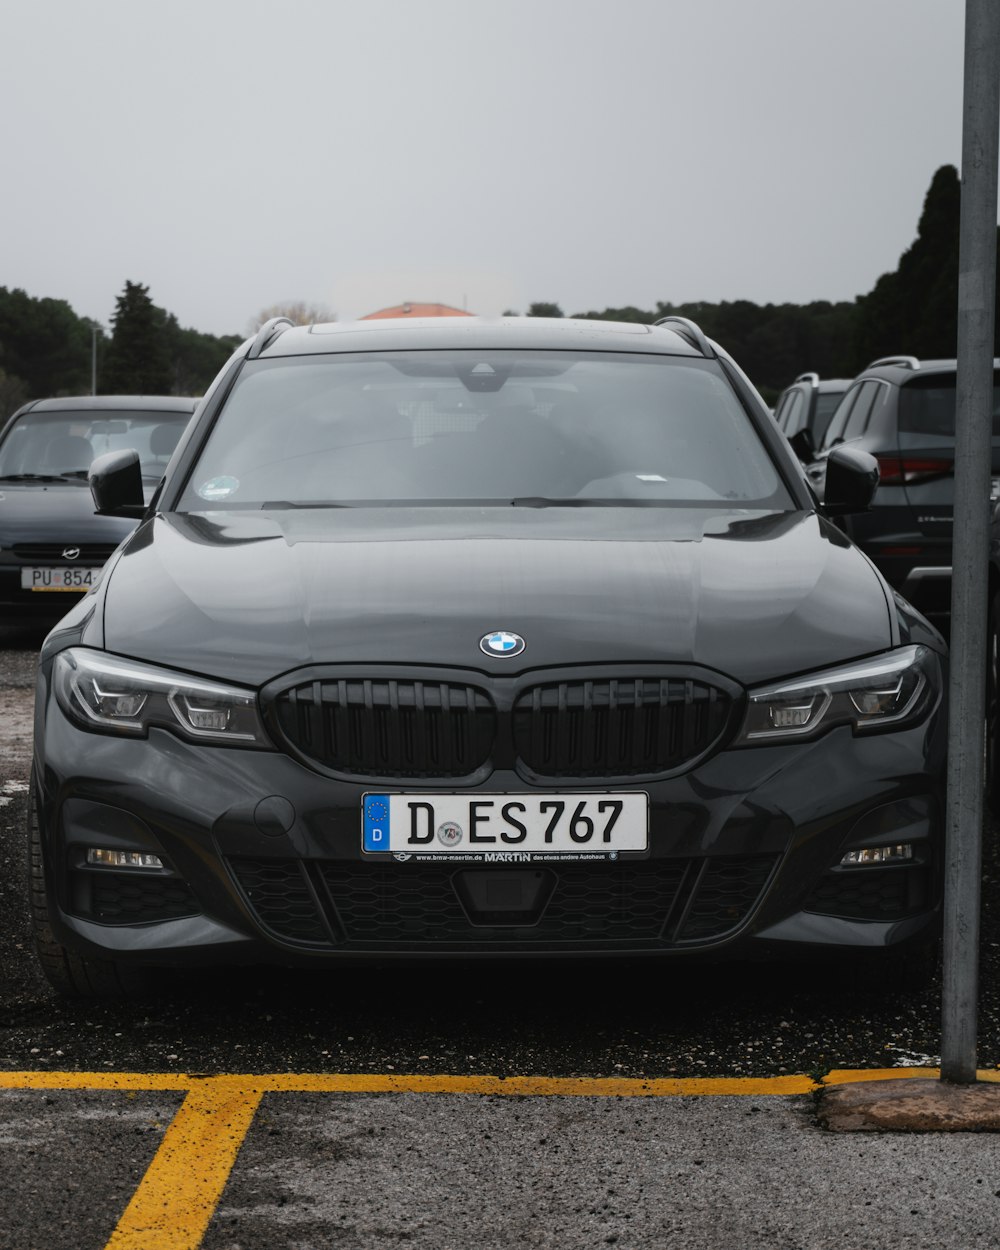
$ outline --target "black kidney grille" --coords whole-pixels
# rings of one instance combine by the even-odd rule
[[[488,695],[477,687],[445,682],[403,681],[383,679],[312,680],[281,693],[276,700],[277,721],[287,741],[304,755],[332,769],[346,774],[402,778],[435,778],[464,777],[473,773],[488,760],[496,733],[496,711]]]
[[[110,557],[116,549],[117,544],[76,544],[70,541],[59,543],[16,543],[12,548],[14,555],[21,559],[63,564],[103,565]],[[71,561],[63,555],[64,550],[78,548],[79,554]]]
[[[710,749],[725,729],[732,701],[725,692],[700,681],[678,678],[632,678],[628,679],[580,680],[539,685],[524,692],[514,704],[513,718],[515,745],[519,758],[539,777],[618,777],[660,773],[681,767]]]

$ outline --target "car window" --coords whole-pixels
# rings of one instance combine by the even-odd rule
[[[850,388],[835,411],[828,426],[821,450],[828,451],[835,444],[842,439],[844,429],[859,395],[861,384]]]
[[[804,418],[805,400],[801,391],[795,391],[791,397],[789,405],[784,429],[787,436],[791,437],[801,429],[805,423]]]
[[[900,448],[951,448],[955,443],[956,375],[938,374],[914,379],[901,386],[899,396],[898,436]],[[1000,371],[994,377],[993,405],[992,409],[994,441],[1000,440]]]
[[[849,414],[842,436],[844,441],[849,441],[861,437],[867,427],[874,404],[881,386],[879,382],[872,380],[868,380],[862,384],[855,402]]]
[[[812,433],[814,445],[821,446],[832,417],[843,397],[843,392],[839,391],[821,392],[817,396],[813,414]]]
[[[727,503],[785,509],[793,505],[757,432],[716,362],[633,354],[559,352],[459,351],[337,355],[253,362],[245,367],[219,416],[180,500],[181,511],[273,505],[475,502],[501,504],[530,499],[663,505]]]
[[[80,412],[27,412],[15,422],[0,446],[0,476],[43,475],[85,477],[93,460],[107,451],[134,449],[139,453],[142,475],[160,478],[190,417],[190,412]]]

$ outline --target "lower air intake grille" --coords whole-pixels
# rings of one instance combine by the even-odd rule
[[[767,882],[774,865],[774,856],[742,856],[707,860],[680,935],[683,941],[704,940],[736,926],[753,906]]]
[[[562,943],[657,942],[684,878],[684,863],[671,862],[660,865],[619,865],[558,868],[552,897],[539,920],[530,926],[483,926],[467,914],[455,889],[455,867],[421,865],[402,872],[392,867],[347,867],[324,865],[323,875],[349,941],[401,944],[528,945],[535,947]],[[498,876],[504,869],[480,869]]]
[[[923,864],[910,867],[896,866],[882,868],[868,867],[829,873],[812,892],[805,905],[805,910],[838,917],[878,921],[892,921],[924,910],[929,905],[928,870]]]
[[[496,712],[488,695],[477,687],[453,683],[375,679],[312,680],[282,692],[275,701],[279,729],[289,744],[310,759],[344,774],[401,778],[445,778],[469,776],[487,761],[496,733]]]
[[[576,680],[535,686],[521,694],[514,705],[513,726],[517,755],[537,777],[611,778],[664,773],[681,767],[707,752],[725,731],[731,704],[727,693],[701,681],[679,678],[630,678],[626,679]]]
[[[330,934],[320,915],[300,860],[257,860],[233,857],[229,863],[249,903],[263,927],[288,940],[313,944],[330,942]]]
[[[185,882],[177,878],[130,875],[101,871],[75,871],[73,886],[76,903],[73,909],[102,924],[115,925],[132,925],[170,920],[198,914],[200,910],[192,893]]]
[[[769,855],[615,863],[525,865],[517,868],[441,864],[349,863],[230,859],[230,865],[261,925],[287,941],[361,950],[542,951],[578,946],[594,949],[661,949],[716,940],[743,924],[769,881],[777,857]],[[515,885],[538,906],[528,922],[515,908],[505,921],[502,911],[476,912],[474,900],[483,894],[474,887],[487,875],[491,883]],[[517,882],[519,876],[540,879]]]

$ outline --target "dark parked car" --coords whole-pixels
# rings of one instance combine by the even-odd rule
[[[821,379],[816,372],[807,372],[798,376],[793,383],[780,394],[775,409],[775,418],[786,437],[792,440],[806,431],[809,445],[814,449],[820,446],[832,416],[851,383],[850,379]]]
[[[163,474],[171,454],[198,401],[179,397],[87,396],[34,401],[20,408],[0,430],[0,618],[5,621],[61,615],[78,595],[93,586],[105,561],[136,525],[136,519],[96,515],[87,479],[93,458],[122,447],[136,448],[140,456],[140,472],[150,494]]]
[[[905,355],[877,360],[857,377],[833,416],[815,461],[807,469],[816,488],[822,493],[827,459],[833,449],[845,444],[876,456],[880,470],[880,483],[871,511],[846,518],[843,528],[872,559],[891,584],[933,621],[945,626],[950,614],[956,387],[956,360],[919,360]],[[995,377],[994,408],[993,474],[1000,475],[1000,372]]]
[[[855,951],[914,955],[936,936],[943,762],[942,642],[815,505],[802,469],[763,403],[731,359],[691,323],[670,317],[655,327],[568,320],[458,319],[294,327],[272,321],[236,353],[189,426],[155,501],[96,586],[45,640],[39,673],[30,825],[37,933],[44,968],[58,990],[85,994],[133,989],[148,965],[240,961],[312,964],[432,956],[772,956]],[[878,477],[872,458],[841,448],[828,456],[826,513],[866,507]],[[142,506],[135,454],[118,450],[94,462],[91,485],[102,513]]]

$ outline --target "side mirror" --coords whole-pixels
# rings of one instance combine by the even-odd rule
[[[824,497],[824,510],[831,515],[843,515],[868,511],[879,483],[879,466],[874,457],[857,449],[841,445],[834,448],[828,455]]]
[[[103,454],[94,460],[89,470],[89,483],[97,514],[141,518],[146,512],[139,457],[135,450],[120,450]]]
[[[805,464],[812,462],[815,458],[816,451],[811,433],[808,428],[804,427],[791,436],[789,440],[790,445],[800,461]]]

